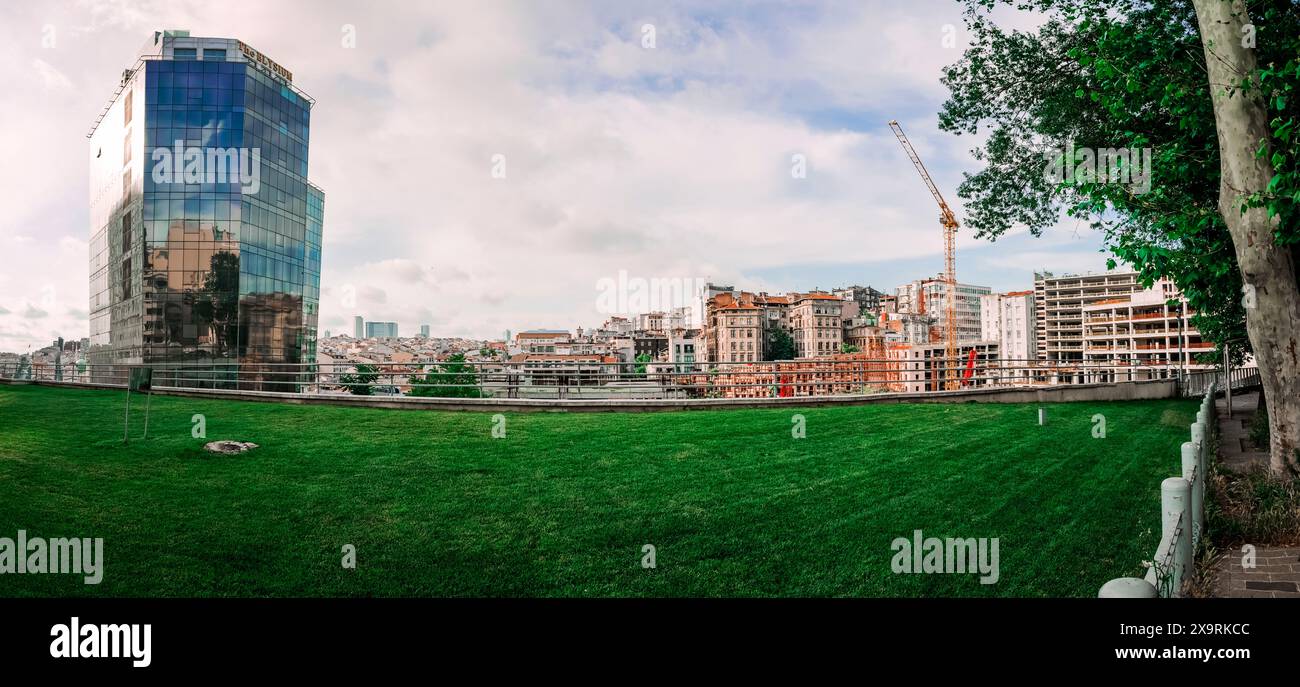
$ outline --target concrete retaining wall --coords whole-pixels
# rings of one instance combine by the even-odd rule
[[[292,394],[269,392],[171,388],[157,387],[152,392],[158,395],[317,405],[333,405],[415,410],[446,410],[492,412],[633,412],[746,408],[820,407],[888,403],[1044,403],[1165,399],[1178,397],[1177,380],[1149,380],[1145,381],[1024,388],[1005,388],[934,392],[788,398],[738,399],[453,399],[448,398],[360,396],[333,394]],[[123,390],[123,386],[49,381],[20,381],[0,379],[0,384],[31,384],[55,387]]]

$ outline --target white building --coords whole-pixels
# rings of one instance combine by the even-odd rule
[[[1125,297],[1142,288],[1137,282],[1137,273],[1130,270],[1098,273],[1070,274],[1056,276],[1051,273],[1035,273],[1035,293],[1037,354],[1040,360],[1052,362],[1079,362],[1083,360],[1083,309],[1087,306],[1102,301]]]
[[[1019,291],[1002,294],[989,294],[980,297],[981,340],[998,342],[1003,359],[1022,363],[1037,357],[1036,315],[1033,291]]]
[[[1143,289],[1127,295],[1096,301],[1082,308],[1085,369],[1089,371],[1090,378],[1099,381],[1124,381],[1174,377],[1181,371],[1214,369],[1214,365],[1199,363],[1197,355],[1215,351],[1214,343],[1202,340],[1199,331],[1189,322],[1192,315],[1184,298],[1172,282],[1160,279],[1149,289]],[[1100,373],[1092,374],[1093,369],[1101,369]]]

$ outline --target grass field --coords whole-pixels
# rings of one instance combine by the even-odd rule
[[[491,414],[302,406],[154,396],[148,440],[122,445],[123,392],[0,385],[0,537],[103,537],[104,581],[93,587],[75,575],[0,574],[0,596],[1091,596],[1110,577],[1140,575],[1158,540],[1159,481],[1174,474],[1196,407],[1194,400],[1049,405],[1049,424],[1037,426],[1035,404],[887,405],[788,410],[734,410],[624,414],[508,414],[505,438],[493,438]],[[998,537],[1001,581],[982,586],[974,574],[893,574],[891,542],[920,528],[929,537]],[[194,414],[205,415],[207,439],[253,440],[262,447],[242,456],[212,457],[190,433]],[[791,438],[792,415],[806,417],[806,439]],[[132,402],[133,436],[140,437],[144,403]],[[340,565],[345,543],[357,547],[355,570]],[[656,568],[641,567],[644,544],[656,546]],[[1106,416],[1106,439],[1092,438],[1096,412]]]

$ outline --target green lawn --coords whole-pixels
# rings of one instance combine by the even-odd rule
[[[1158,540],[1160,479],[1173,475],[1197,405],[1193,400],[1049,405],[1049,425],[1037,426],[1037,405],[937,404],[620,414],[508,414],[505,438],[494,439],[491,414],[318,407],[154,396],[149,439],[122,446],[123,392],[0,385],[0,537],[103,537],[104,582],[90,587],[75,575],[0,574],[0,596],[1090,596],[1110,577],[1140,575]],[[891,542],[920,528],[928,536],[999,537],[1001,581],[982,586],[973,574],[893,574]],[[193,414],[206,415],[207,439],[252,440],[263,447],[239,457],[211,457],[191,435]],[[806,416],[807,438],[791,438],[792,415]],[[343,544],[357,547],[356,569],[341,567]],[[641,567],[643,544],[657,547],[656,568]],[[144,403],[132,402],[133,436],[140,436]],[[1107,438],[1091,437],[1096,412],[1105,415]]]

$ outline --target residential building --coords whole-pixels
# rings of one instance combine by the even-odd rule
[[[869,286],[859,286],[855,285],[835,289],[831,293],[844,299],[856,302],[860,313],[875,312],[881,309],[881,300],[886,294]]]
[[[618,360],[612,357],[596,355],[541,353],[522,353],[511,356],[503,367],[512,376],[508,383],[513,386],[569,386],[596,385],[604,382]]]
[[[1181,371],[1214,369],[1214,365],[1200,362],[1197,355],[1214,352],[1215,344],[1204,340],[1191,322],[1192,313],[1177,287],[1169,280],[1158,280],[1152,287],[1121,296],[1094,301],[1082,307],[1084,371],[1095,381],[1126,381],[1174,377]]]
[[[754,304],[752,294],[745,294],[743,299],[733,296],[731,292],[723,291],[715,294],[710,298],[706,307],[706,326],[704,330],[707,362],[753,362],[763,360],[763,339],[762,308]]]
[[[185,31],[155,31],[124,72],[113,97],[89,133],[90,173],[90,363],[119,365],[177,361],[222,361],[248,363],[301,363],[315,360],[324,193],[307,180],[310,123],[314,100],[294,86],[291,72],[237,39],[192,37]]]
[[[765,292],[761,292],[753,297],[753,302],[761,309],[762,340],[763,344],[760,359],[765,360],[772,359],[774,355],[772,351],[778,331],[782,331],[793,337],[793,332],[790,320],[791,301],[789,296],[780,296],[770,295]]]
[[[691,306],[679,306],[672,309],[668,315],[668,320],[665,326],[667,329],[684,328],[690,328],[692,325]]]
[[[647,356],[649,360],[658,360],[666,355],[668,348],[668,337],[656,334],[633,337],[633,361],[639,359],[643,356]]]
[[[840,353],[843,340],[843,328],[841,319],[844,300],[828,293],[814,292],[805,294],[793,294],[789,297],[791,302],[789,318],[797,357],[806,358],[831,355]]]
[[[638,319],[637,330],[643,332],[650,332],[659,333],[664,331],[665,319],[665,312],[655,311],[657,312],[644,313],[637,315]]]
[[[961,342],[957,349],[957,361],[946,361],[946,343],[940,342],[899,347],[889,350],[889,357],[899,360],[899,373],[903,391],[913,392],[946,390],[950,379],[948,372],[952,369],[952,378],[961,388],[1004,384],[1002,369],[998,367],[999,352],[997,342],[988,341]]]
[[[946,298],[949,286],[942,276],[910,282],[898,287],[895,293],[897,311],[918,314],[927,314],[933,316],[941,334],[947,331]],[[980,297],[993,292],[990,287],[958,283],[956,288],[957,341],[978,341],[981,337],[980,308]]]
[[[537,330],[522,331],[516,334],[516,343],[521,352],[532,353],[556,353],[556,345],[569,343],[571,339],[570,331],[564,330],[543,329]]]
[[[980,309],[981,331],[980,339],[998,342],[1000,352],[1004,359],[1023,367],[1037,358],[1036,311],[1033,291],[1017,291],[1000,294],[990,294],[982,296]]]
[[[667,334],[667,348],[668,362],[680,365],[690,365],[696,362],[696,347],[699,343],[699,330],[682,327],[673,327]]]
[[[1035,329],[1037,356],[1040,361],[1057,362],[1081,362],[1084,358],[1083,315],[1084,307],[1103,300],[1126,297],[1142,288],[1134,271],[1111,271],[1102,273],[1069,274],[1058,277],[1049,272],[1035,273]]]

